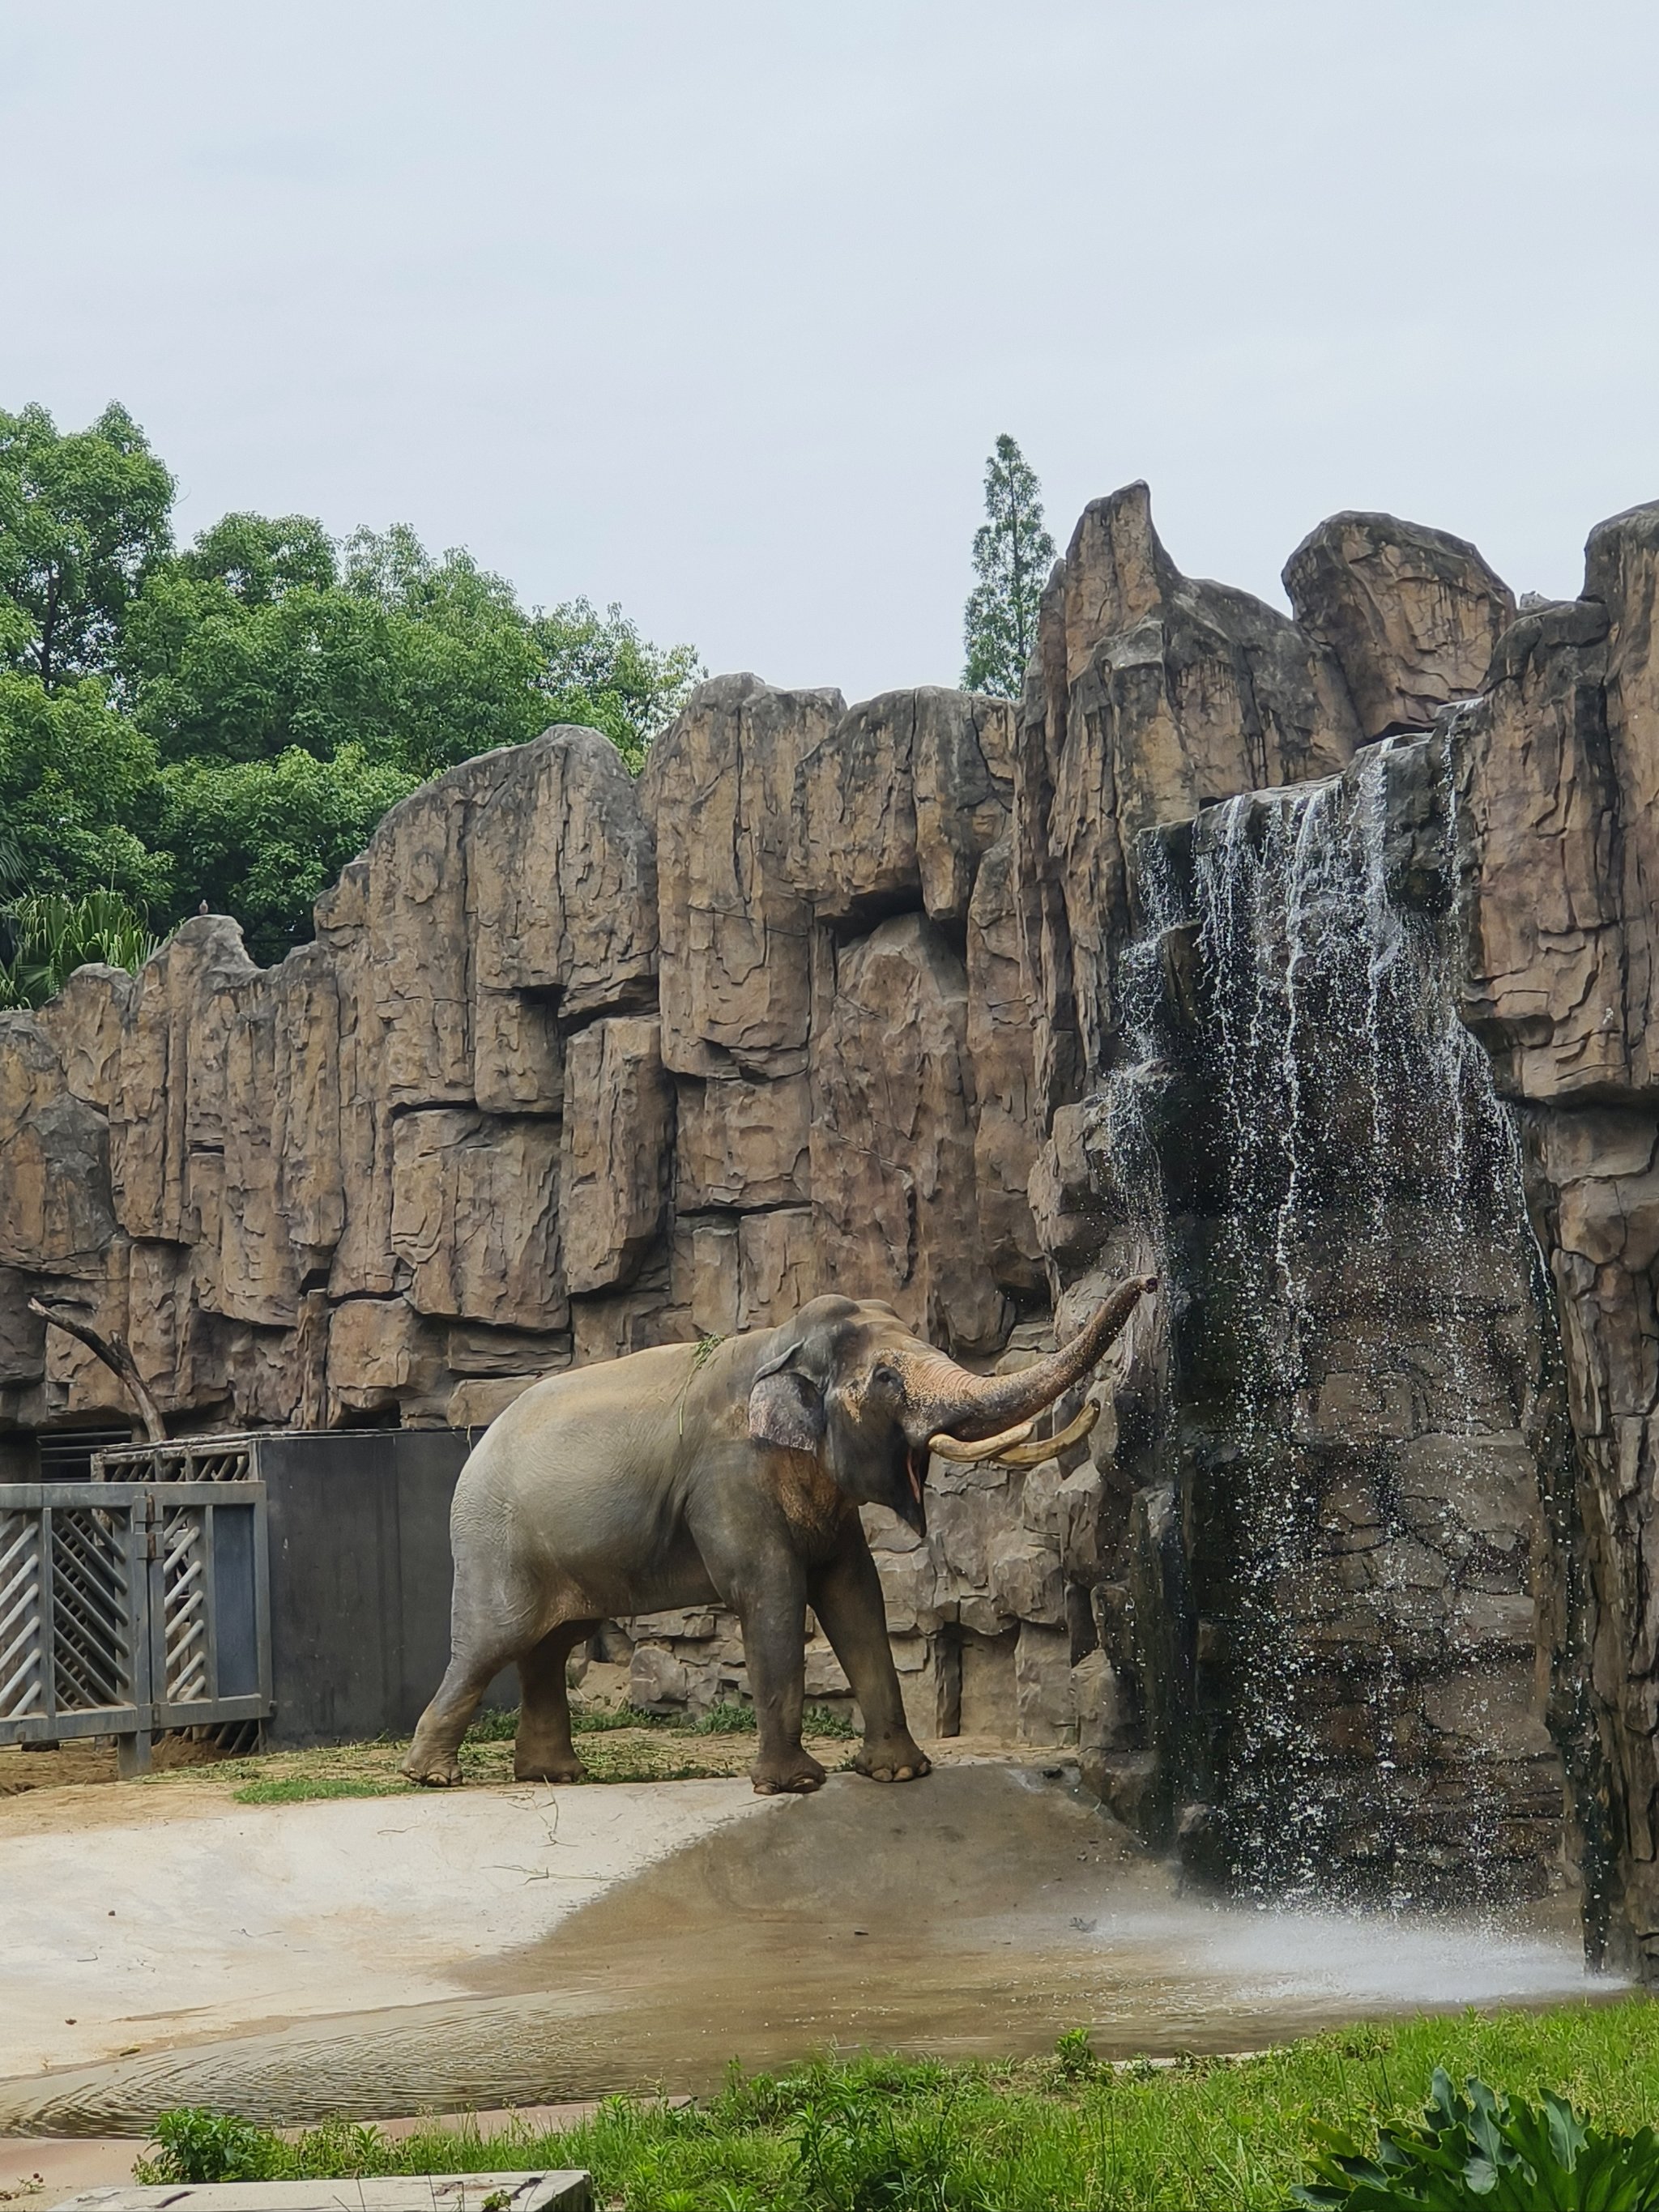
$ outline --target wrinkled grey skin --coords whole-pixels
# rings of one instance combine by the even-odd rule
[[[824,1771],[801,1746],[805,1608],[811,1605],[846,1672],[865,1720],[857,1770],[879,1781],[909,1781],[929,1770],[905,1723],[877,1574],[857,1507],[879,1502],[924,1534],[927,1437],[944,1430],[964,1441],[993,1437],[1048,1405],[1089,1371],[1148,1284],[1124,1284],[1069,1346],[1016,1376],[975,1377],[907,1331],[889,1306],[831,1297],[816,1299],[783,1327],[731,1338],[704,1356],[692,1345],[668,1346],[547,1379],[526,1392],[491,1426],[461,1473],[451,1516],[455,1571],[450,1665],[417,1729],[403,1771],[429,1785],[459,1783],[458,1746],[491,1678],[516,1661],[523,1692],[514,1767],[518,1778],[573,1782],[584,1773],[572,1741],[565,1675],[568,1656],[602,1620],[664,1609],[722,1606],[738,1614],[760,1738],[752,1780],[760,1793],[816,1790]]]

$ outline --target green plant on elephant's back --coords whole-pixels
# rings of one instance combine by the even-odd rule
[[[1338,2208],[1340,2212],[1659,2212],[1659,2138],[1646,2126],[1628,2136],[1601,2130],[1578,2118],[1565,2100],[1546,2091],[1538,2106],[1498,2094],[1473,2076],[1459,2092],[1443,2069],[1437,2068],[1423,2123],[1417,2128],[1382,2127],[1369,2148],[1352,2133],[1315,2125],[1323,2150],[1315,2162],[1315,2180],[1291,2190],[1291,2204],[1299,2208]]]

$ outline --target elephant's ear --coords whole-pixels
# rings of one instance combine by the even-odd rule
[[[750,1391],[748,1411],[749,1431],[751,1440],[799,1452],[815,1452],[825,1431],[825,1415],[822,1395],[810,1381],[795,1372],[783,1370],[762,1373]]]

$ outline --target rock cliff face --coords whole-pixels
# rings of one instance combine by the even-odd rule
[[[1659,1518],[1659,1340],[1654,1272],[1659,1258],[1659,1092],[1653,1059],[1654,955],[1659,894],[1659,505],[1614,517],[1590,535],[1582,598],[1524,611],[1500,639],[1483,695],[1456,718],[1454,732],[1466,1020],[1489,1050],[1501,1091],[1516,1103],[1524,1139],[1528,1200],[1559,1309],[1578,1475],[1570,1504],[1578,1558],[1558,1692],[1583,1735],[1607,1866],[1606,1928],[1612,1953],[1652,1980],[1659,1966],[1659,1599],[1650,1564]]]
[[[769,1324],[827,1286],[888,1298],[913,1325],[974,1362],[1024,1361],[1086,1312],[1103,1279],[1163,1252],[1171,1287],[1115,1348],[1090,1443],[1035,1470],[935,1468],[933,1533],[872,1528],[915,1723],[1079,1744],[1089,1774],[1125,1814],[1210,1863],[1246,1836],[1249,1589],[1225,1546],[1238,1506],[1226,1450],[1255,1451],[1304,1550],[1276,1558],[1288,1597],[1328,1571],[1354,1601],[1324,1621],[1317,1757],[1375,1767],[1379,1697],[1411,1740],[1419,1820],[1394,1832],[1413,1865],[1456,1856],[1474,1765],[1521,1887],[1586,1868],[1614,1950],[1659,1953],[1655,1603],[1647,1571],[1659,1401],[1659,1085],[1648,1065],[1659,858],[1659,508],[1618,518],[1594,533],[1583,599],[1522,611],[1473,546],[1381,515],[1339,515],[1304,541],[1285,571],[1293,615],[1175,568],[1135,485],[1089,507],[1049,584],[1025,696],[1016,704],[927,689],[863,702],[728,676],[703,685],[634,782],[601,737],[568,727],[464,765],[397,808],[319,907],[316,941],[261,972],[223,919],[189,922],[137,977],[90,968],[39,1016],[0,1015],[0,1473],[27,1468],[38,1436],[129,1418],[112,1377],[27,1311],[37,1293],[125,1335],[175,1425],[485,1424],[536,1376],[651,1343]],[[1228,821],[1264,852],[1286,788],[1338,792],[1345,821],[1376,804],[1377,898],[1428,943],[1523,1131],[1526,1190],[1550,1282],[1490,1216],[1485,1272],[1446,1276],[1423,1160],[1413,1149],[1380,1213],[1351,1176],[1310,1199],[1292,1358],[1275,1368],[1252,1439],[1226,1434],[1238,1166],[1226,1133],[1275,1103],[1225,1090],[1215,1037],[1225,951],[1192,898]],[[732,1624],[714,1612],[611,1625],[601,1642],[645,1703],[706,1702],[744,1686]],[[1377,1084],[1356,1064],[1323,1091],[1322,1159],[1372,1141]],[[1391,1280],[1437,1283],[1410,1308],[1337,1252],[1382,1219]],[[814,1644],[809,1694],[845,1693],[828,1647]],[[1140,1188],[1124,1190],[1124,1141],[1142,1142]],[[1468,1702],[1497,1717],[1472,1757]]]

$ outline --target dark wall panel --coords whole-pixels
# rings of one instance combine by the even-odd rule
[[[410,1733],[447,1665],[452,1572],[447,1522],[453,1489],[469,1449],[465,1435],[445,1430],[272,1434],[258,1439],[256,1468],[267,1486],[270,1540],[272,1675],[276,1709],[265,1740],[276,1747],[357,1741]],[[516,1678],[509,1672],[491,1686],[490,1704],[516,1704]]]

